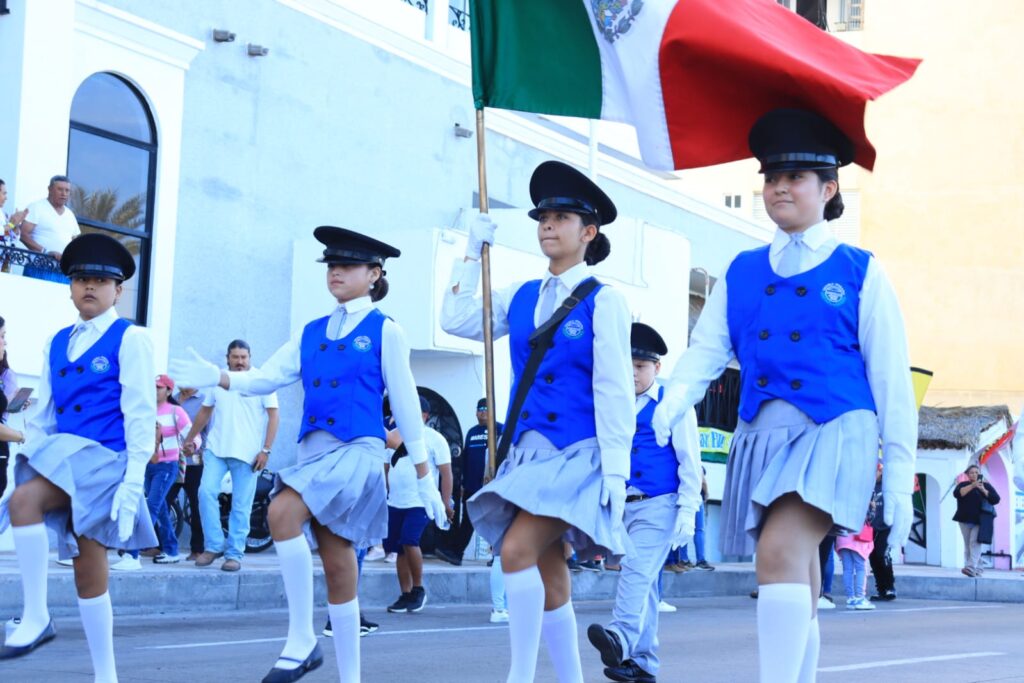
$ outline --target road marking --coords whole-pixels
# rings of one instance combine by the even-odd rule
[[[839,666],[818,668],[818,673],[844,672],[867,669],[934,662],[983,657],[1003,656],[1007,653],[997,652],[977,652],[949,655],[903,659],[895,660],[886,660]]]
[[[907,608],[883,609],[878,609],[874,611],[876,614],[887,613],[899,613],[956,610],[983,609],[1004,609],[1005,605],[965,605],[961,606],[941,606],[929,607]],[[846,610],[838,614],[852,614],[863,613],[865,610]]]
[[[278,642],[282,642],[287,639],[283,637],[268,638],[212,642],[183,643],[170,645],[144,646],[135,648],[145,650],[170,650],[224,646]],[[386,636],[475,631],[498,630],[507,630],[506,626],[479,626],[477,627],[438,628],[398,630],[400,631],[379,631],[374,633],[373,637]],[[325,636],[317,636],[321,638]]]

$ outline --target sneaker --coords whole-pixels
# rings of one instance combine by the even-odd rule
[[[179,554],[169,555],[161,552],[152,559],[155,564],[174,564],[180,562],[181,558]]]
[[[824,596],[819,596],[817,604],[817,608],[819,611],[824,610],[831,610],[836,608],[835,604]]]
[[[109,566],[110,570],[123,571],[134,571],[139,570],[142,568],[140,560],[137,558],[133,558],[131,555],[125,554],[120,561],[119,561]]]
[[[658,613],[672,613],[677,611],[677,607],[668,603],[662,599],[658,604]]]
[[[67,567],[73,567],[73,559],[59,559],[55,561],[59,565]]]
[[[369,548],[365,557],[365,561],[377,561],[385,559],[385,554],[383,550],[380,546],[374,546]]]
[[[888,601],[892,601],[896,599],[896,593],[894,589],[890,589],[883,592],[877,595],[871,596],[870,600],[874,602],[877,601],[887,602]]]
[[[587,560],[589,561],[580,562],[578,563],[581,570],[589,571],[594,572],[601,572],[602,570],[601,564],[595,560]]]
[[[360,637],[364,637],[379,630],[379,624],[369,621],[360,613],[360,629],[359,633]]]
[[[408,612],[408,608],[412,597],[412,593],[402,593],[398,599],[392,604],[387,607],[387,611],[390,613],[403,613]]]
[[[436,558],[455,566],[462,566],[462,557],[455,553],[439,547],[435,549]]]
[[[851,597],[846,600],[846,609],[850,610],[857,609],[858,598]]]
[[[420,586],[414,586],[410,594],[410,598],[408,603],[407,612],[412,613],[420,612],[427,603],[427,597],[424,587]]]
[[[571,557],[566,560],[567,564],[569,570],[573,572],[578,572],[582,571],[582,567],[580,562]]]
[[[859,597],[855,598],[856,602],[854,609],[863,611],[864,610],[876,610],[876,605],[875,605],[864,597]]]
[[[711,565],[705,560],[699,560],[694,566],[695,569],[707,571],[712,571],[716,568]]]
[[[490,614],[490,623],[507,623],[509,619],[508,611],[503,609],[501,610],[492,610]]]
[[[392,553],[387,553],[385,557],[384,556],[384,561],[392,564],[396,563],[397,559],[397,552],[390,552]]]
[[[326,637],[333,637],[333,631],[330,618],[328,618],[326,624],[322,630],[322,634]]]

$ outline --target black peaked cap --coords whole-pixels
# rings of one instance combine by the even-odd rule
[[[748,142],[751,152],[761,163],[761,173],[791,170],[814,170],[845,166],[853,161],[855,152],[853,142],[829,120],[813,111],[798,109],[776,109],[764,115],[755,123],[750,132]]]
[[[366,264],[384,266],[385,259],[400,257],[401,251],[381,241],[345,228],[330,226],[319,226],[314,231],[315,238],[325,245],[323,256],[318,262],[334,265],[351,265]]]
[[[542,163],[535,169],[530,182],[530,192],[535,208],[527,212],[532,219],[538,220],[540,213],[545,210],[558,210],[576,213],[593,213],[597,216],[602,226],[612,223],[617,216],[617,210],[611,199],[587,176],[570,165],[556,161],[547,161]]]
[[[127,248],[118,240],[108,235],[100,233],[87,233],[74,238],[63,251],[60,266],[62,272],[69,278],[82,277],[101,277],[123,281],[131,278],[136,270],[135,260]]]
[[[650,326],[643,323],[634,322],[631,327],[630,341],[633,359],[659,361],[661,356],[668,352],[668,348],[660,334]]]

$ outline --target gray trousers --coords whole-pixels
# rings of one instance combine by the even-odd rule
[[[982,544],[978,543],[979,524],[959,522],[959,526],[964,540],[964,558],[965,568],[975,570],[981,570],[981,560]]]
[[[626,657],[632,659],[646,672],[656,675],[659,667],[657,630],[659,594],[657,589],[658,579],[670,548],[677,510],[677,495],[672,493],[625,505],[624,525],[634,546],[634,551],[623,558],[613,613],[613,620],[607,628],[619,636]]]

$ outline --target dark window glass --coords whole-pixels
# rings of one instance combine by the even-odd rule
[[[122,79],[111,74],[101,73],[89,77],[79,88],[73,100],[68,151],[68,174],[72,183],[71,206],[75,212],[83,233],[97,232],[111,235],[122,242],[135,257],[137,270],[135,276],[126,282],[116,308],[121,317],[145,324],[153,224],[153,206],[157,149],[150,115],[144,100],[135,88]]]
[[[72,102],[71,117],[72,122],[100,129],[145,143],[155,143],[150,119],[146,106],[139,95],[125,81],[111,74],[99,73],[88,78],[79,88]]]

